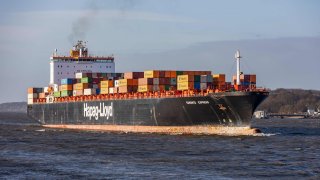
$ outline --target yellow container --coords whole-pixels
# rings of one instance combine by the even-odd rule
[[[144,78],[159,78],[160,74],[160,71],[152,70],[148,70],[150,71],[144,71]]]
[[[190,75],[186,74],[187,75],[179,75],[177,76],[177,80],[178,84],[180,82],[186,82],[190,81],[188,82],[194,81],[194,75]]]
[[[74,90],[81,90],[89,88],[89,84],[87,83],[77,83],[73,85]]]
[[[107,87],[101,87],[100,92],[100,94],[109,94],[109,88]]]
[[[101,88],[106,88],[115,86],[114,85],[114,81],[112,80],[105,80],[100,82]]]
[[[138,92],[146,92],[153,91],[153,86],[151,85],[141,85],[139,86],[138,87]]]
[[[60,91],[69,91],[73,90],[73,85],[61,85],[60,87]]]
[[[177,83],[177,90],[189,90],[194,89],[194,83],[192,82],[185,81],[187,82],[181,82]]]

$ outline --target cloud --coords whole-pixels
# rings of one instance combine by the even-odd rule
[[[54,10],[48,11],[42,11],[24,12],[12,14],[12,17],[19,19],[32,19],[32,21],[41,21],[48,20],[52,22],[55,20],[63,20],[68,19],[79,18],[83,17],[88,14],[90,15],[95,14],[94,18],[104,19],[133,20],[151,21],[158,22],[163,22],[186,23],[194,23],[198,22],[196,19],[188,17],[177,16],[173,15],[167,15],[159,13],[148,12],[127,10],[124,14],[122,10],[100,10],[96,9],[94,13],[92,10],[83,10],[63,11],[59,10],[55,11]],[[90,19],[87,20],[90,21]]]

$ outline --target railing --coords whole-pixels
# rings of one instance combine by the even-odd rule
[[[203,90],[199,91],[195,90],[173,91],[165,91],[147,92],[143,93],[139,92],[133,93],[116,93],[112,94],[86,95],[75,96],[59,97],[55,97],[53,103],[68,102],[96,101],[101,100],[124,100],[124,99],[128,100],[133,99],[139,99],[160,98],[166,98],[185,97],[189,97],[206,96],[211,93],[232,92],[269,92],[265,90],[267,89],[248,89],[241,91],[229,91],[213,90],[209,89],[211,90]],[[41,104],[47,103],[45,98],[40,98],[39,100],[38,98],[36,103]]]

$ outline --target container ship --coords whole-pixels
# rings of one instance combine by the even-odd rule
[[[215,134],[217,129],[225,127],[237,127],[250,128],[251,117],[258,105],[268,96],[269,92],[265,89],[256,87],[256,74],[243,74],[240,70],[240,52],[236,51],[237,73],[232,78],[232,82],[226,82],[226,74],[214,74],[210,71],[157,70],[149,70],[141,72],[135,72],[115,73],[114,56],[94,56],[89,54],[85,42],[79,41],[73,47],[68,56],[58,55],[57,48],[50,59],[50,82],[48,86],[39,88],[33,87],[28,89],[28,105],[27,109],[28,115],[46,127],[94,130],[100,130],[124,132],[169,133]]]

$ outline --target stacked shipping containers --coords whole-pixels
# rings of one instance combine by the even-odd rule
[[[241,74],[240,77],[240,82],[242,86],[249,87],[251,85],[256,85],[256,75],[254,74]],[[236,84],[237,77],[234,74],[233,79],[233,83]]]
[[[226,88],[226,78],[225,74],[215,74],[211,77],[213,77],[213,83],[214,89],[225,90]]]
[[[27,102],[28,104],[32,104],[38,101],[36,100],[41,97],[38,96],[40,95],[38,94],[43,93],[43,88],[28,88],[28,93],[27,98],[28,96]]]
[[[221,90],[232,89],[231,83],[226,82],[225,74],[211,74],[211,71],[175,71],[150,70],[142,72],[110,73],[76,73],[74,78],[61,79],[61,84],[58,88],[54,87],[53,97],[63,97],[74,96],[91,95],[121,93],[150,92],[174,90],[182,91],[185,90],[196,90],[217,89]],[[30,104],[36,101],[37,98],[45,98],[49,94],[47,86],[46,88],[28,88],[28,103]],[[256,75],[245,75],[243,74],[240,76],[242,85],[248,86],[256,83]],[[234,75],[233,80],[235,84],[236,79]]]
[[[200,78],[200,90],[204,90],[210,88],[214,87],[213,86],[213,78],[211,74],[209,75],[201,75]]]

